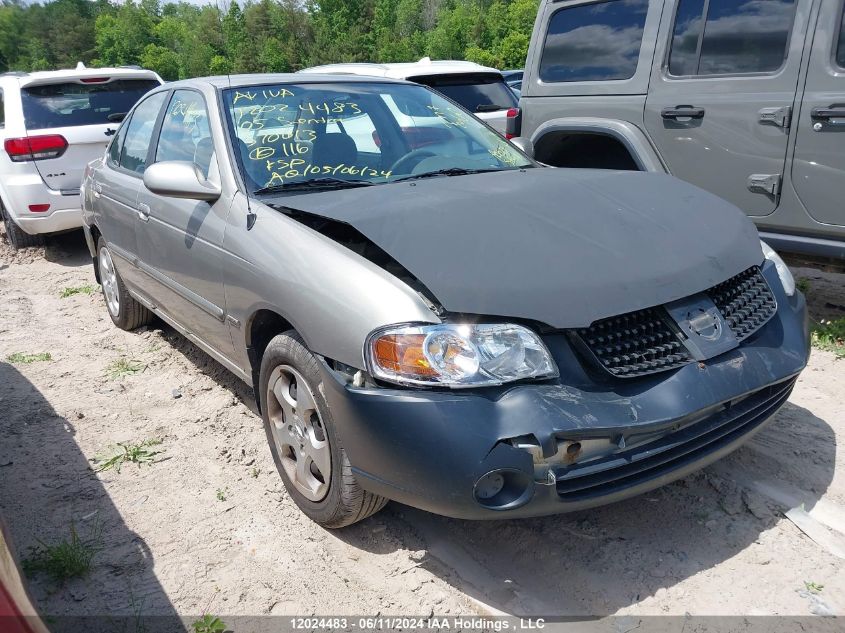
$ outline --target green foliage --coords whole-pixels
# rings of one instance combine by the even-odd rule
[[[192,626],[194,633],[225,633],[226,629],[225,623],[218,617],[208,614],[207,614],[193,623]]]
[[[132,375],[141,372],[146,369],[146,365],[139,361],[135,360],[129,360],[125,358],[119,358],[108,365],[106,369],[106,374],[113,380],[121,378],[125,376]]]
[[[812,345],[817,348],[823,350],[833,352],[837,358],[845,358],[845,317],[833,321],[827,320],[823,320],[813,326],[812,330]]]
[[[90,295],[94,294],[97,290],[96,286],[90,284],[86,284],[81,286],[72,286],[63,288],[60,293],[60,298],[65,298],[79,294]]]
[[[144,441],[137,444],[122,443],[118,442],[110,451],[107,456],[95,458],[93,461],[100,463],[94,472],[100,472],[113,469],[119,473],[124,463],[136,463],[139,467],[145,463],[153,463],[155,460],[155,456],[160,454],[164,451],[149,450],[151,447],[160,445],[163,442],[157,438]]]
[[[30,364],[36,362],[52,361],[52,357],[49,352],[33,353],[16,352],[7,356],[7,361],[14,364]]]
[[[40,573],[44,573],[53,581],[57,583],[63,583],[69,579],[87,576],[91,569],[93,558],[101,548],[101,523],[95,523],[90,538],[83,540],[77,532],[74,525],[70,525],[70,538],[56,544],[48,545],[40,542],[37,547],[30,548],[30,556],[23,561],[23,571],[30,576]]]
[[[158,0],[54,0],[43,3],[24,4],[23,0],[4,0],[0,6],[0,71],[68,68],[80,61],[95,66],[138,64],[155,70],[167,80],[212,74],[252,72],[294,71],[313,64],[349,61],[413,61],[427,55],[437,59],[468,59],[501,68],[522,67],[539,0],[306,0],[260,0],[232,1],[225,13],[217,6],[195,6],[184,1],[162,3]]]

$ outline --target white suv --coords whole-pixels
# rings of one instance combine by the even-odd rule
[[[303,69],[300,73],[350,74],[404,79],[431,87],[465,108],[500,132],[505,134],[507,113],[517,108],[517,99],[505,82],[501,71],[472,62],[447,60],[433,61],[427,57],[412,63],[359,63],[333,64]]]
[[[14,248],[36,245],[44,234],[82,227],[79,192],[83,171],[88,162],[101,156],[123,117],[144,93],[164,83],[155,72],[131,67],[88,69],[80,63],[76,69],[27,73],[0,73],[0,209],[9,243]]]

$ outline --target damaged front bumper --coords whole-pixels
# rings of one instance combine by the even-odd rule
[[[657,487],[681,477],[730,453],[760,429],[786,401],[809,356],[809,333],[804,296],[786,297],[771,265],[763,271],[777,299],[778,313],[762,328],[736,348],[704,363],[693,363],[675,370],[635,379],[603,377],[585,368],[562,333],[545,339],[560,369],[561,377],[553,383],[512,385],[500,388],[460,392],[383,388],[355,388],[323,363],[325,394],[351,465],[361,485],[374,493],[438,514],[467,519],[526,517],[572,511],[616,501]]]

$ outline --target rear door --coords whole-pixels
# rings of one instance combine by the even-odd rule
[[[67,149],[56,158],[40,160],[34,163],[46,185],[51,189],[70,193],[78,191],[86,164],[102,156],[109,141],[125,115],[146,92],[160,84],[157,80],[147,78],[137,79],[102,77],[60,78],[49,82],[24,83],[21,88],[21,98],[27,136],[61,136],[67,142]]]
[[[793,185],[808,214],[820,223],[845,225],[845,207],[842,202],[845,189],[845,5],[841,0],[821,3],[817,24],[813,37],[807,78],[799,114],[795,120],[797,134],[792,171]]]
[[[673,174],[733,202],[751,216],[772,214],[778,203],[792,115],[811,0],[670,0],[661,25],[662,43],[657,52],[644,115],[646,128]]]
[[[409,80],[431,87],[470,111],[500,132],[504,134],[507,110],[517,106],[517,99],[504,81],[501,75],[496,73],[463,73],[452,75],[438,75],[409,77]]]

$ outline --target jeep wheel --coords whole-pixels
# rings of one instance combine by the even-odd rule
[[[354,475],[335,428],[333,418],[323,395],[318,360],[307,350],[297,333],[290,331],[272,338],[263,356],[259,379],[262,415],[271,452],[286,489],[297,505],[309,518],[326,528],[345,527],[378,512],[389,500],[361,489]]]
[[[127,290],[115,266],[109,250],[104,239],[100,238],[98,245],[98,255],[97,262],[100,280],[107,309],[112,320],[116,326],[127,331],[135,329],[150,322],[154,316],[152,312],[133,298]]]
[[[40,246],[43,242],[43,237],[40,235],[31,235],[23,231],[11,218],[5,209],[0,208],[0,213],[3,217],[4,224],[7,240],[13,250],[17,250],[22,248]]]

